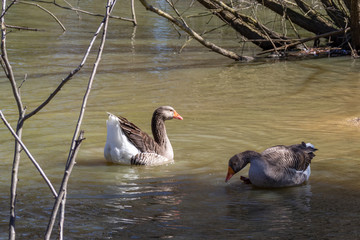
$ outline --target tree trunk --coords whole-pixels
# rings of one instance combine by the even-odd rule
[[[322,3],[329,17],[333,20],[334,24],[340,28],[345,28],[347,23],[346,24],[346,19],[350,18],[347,16],[346,15],[344,11],[340,10],[338,6],[336,5],[334,1],[330,0],[321,0]]]
[[[285,12],[287,18],[297,25],[306,30],[316,34],[322,34],[330,32],[336,31],[337,29],[327,24],[327,23],[312,19],[308,18],[305,16],[299,13],[284,5],[279,4],[277,1],[271,0],[257,0],[257,2],[261,4],[275,12],[280,15],[283,16]]]
[[[297,11],[292,5],[290,6],[286,1],[278,0],[255,0],[260,4],[278,14],[301,28],[317,35],[322,35],[337,32],[346,28],[348,23],[350,22],[347,9],[351,3],[351,22],[353,45],[359,47],[358,41],[360,32],[359,27],[359,0],[340,0],[336,3],[332,0],[321,0],[322,4],[328,14],[328,18],[314,9],[303,0],[295,0],[298,7],[302,12]],[[215,15],[231,26],[242,35],[264,50],[269,49],[275,49],[281,46],[285,46],[291,42],[289,38],[282,37],[277,33],[267,28],[255,19],[240,13],[219,0],[198,0],[198,2],[211,11]],[[349,40],[348,36],[338,34],[338,35],[331,34],[331,40],[327,44],[332,47],[339,47],[344,48]]]
[[[260,23],[254,19],[235,11],[235,10],[228,7],[223,6],[217,3],[219,1],[213,0],[198,0],[198,2],[211,11],[215,15],[216,15],[225,22],[232,26],[233,28],[243,36],[250,40],[253,40],[253,43],[265,50],[268,49],[273,49],[271,48],[282,46],[283,40],[286,40],[286,38],[280,36],[280,34],[270,30],[265,26]]]
[[[312,19],[318,22],[321,22],[330,27],[331,27],[332,24],[328,21],[318,12],[309,6],[308,4],[301,0],[295,0],[296,3],[303,12],[303,14],[308,16]]]
[[[360,17],[360,11],[359,0],[351,0],[351,7],[350,11],[351,19],[351,41],[353,49],[356,49],[358,52],[360,49],[360,23],[359,25]]]

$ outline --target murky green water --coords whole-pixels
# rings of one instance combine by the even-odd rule
[[[360,63],[349,58],[344,58],[282,62],[258,62],[246,64],[237,63],[210,52],[193,42],[180,55],[176,54],[185,39],[179,38],[172,27],[152,14],[138,10],[139,23],[132,41],[133,30],[130,24],[113,20],[104,55],[90,97],[83,125],[86,139],[83,143],[70,182],[66,211],[65,239],[144,239],[155,238],[202,239],[358,239],[360,235],[358,228],[360,222],[359,127],[348,121],[360,116],[359,96],[360,88]],[[45,16],[36,13],[42,20],[31,24],[45,29],[51,27],[52,31],[36,32],[11,32],[8,36],[9,55],[19,84],[27,73],[27,80],[21,88],[25,105],[31,110],[44,100],[64,77],[79,64],[90,38],[100,22],[100,18],[85,16],[80,21],[74,13],[53,9],[69,28],[65,34]],[[175,152],[175,164],[157,167],[132,167],[107,164],[102,154],[106,136],[106,111],[123,115],[150,134],[150,121],[153,110],[160,105],[171,105],[184,117],[184,121],[167,121],[168,133]],[[58,189],[84,91],[92,64],[88,64],[84,71],[70,82],[46,109],[25,123],[23,140]],[[256,189],[241,183],[236,176],[228,184],[224,183],[228,158],[238,152],[250,149],[260,151],[272,145],[298,143],[302,141],[312,142],[319,150],[312,164],[312,176],[307,184],[299,187],[274,190]],[[50,192],[31,163],[24,154],[20,167],[17,203],[17,239],[41,239],[46,228],[53,201]],[[12,161],[13,141],[5,127],[0,124],[0,208],[0,239],[7,239],[10,178]],[[9,84],[2,73],[0,77],[0,108],[14,127],[17,115]],[[27,9],[19,4],[13,11],[19,15]],[[17,15],[9,15],[8,19],[20,24]],[[126,12],[122,7],[115,14],[120,15]],[[225,34],[213,33],[213,39]],[[240,173],[247,175],[247,168]]]

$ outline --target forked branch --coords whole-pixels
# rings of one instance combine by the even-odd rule
[[[42,102],[37,108],[25,115],[22,121],[22,122],[26,120],[34,115],[43,109],[60,91],[64,85],[70,81],[74,75],[76,75],[82,68],[85,64],[93,46],[95,41],[97,38],[104,25],[104,21],[102,21],[94,35],[90,42],[88,47],[83,58],[78,66],[69,73],[60,83],[56,88],[49,96],[49,97]]]
[[[57,23],[59,24],[63,31],[66,31],[66,28],[65,27],[57,17],[51,12],[45,8],[38,4],[30,2],[24,1],[15,1],[18,3],[32,5],[37,7],[44,11],[54,18]]]

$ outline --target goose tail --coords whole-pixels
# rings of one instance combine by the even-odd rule
[[[319,149],[316,149],[314,145],[310,143],[307,143],[305,144],[307,148],[310,148],[314,150],[312,151],[316,151]]]
[[[117,163],[130,164],[131,157],[140,152],[127,138],[120,127],[119,118],[114,115],[115,114],[108,113],[109,117],[107,121],[106,120],[107,126],[107,134],[106,143],[104,149],[104,156],[106,160],[112,162]]]

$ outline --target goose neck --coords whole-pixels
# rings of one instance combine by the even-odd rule
[[[167,140],[167,135],[165,125],[165,123],[163,119],[160,115],[154,113],[151,126],[152,126],[152,131],[154,139],[160,146],[164,146],[166,144]]]

